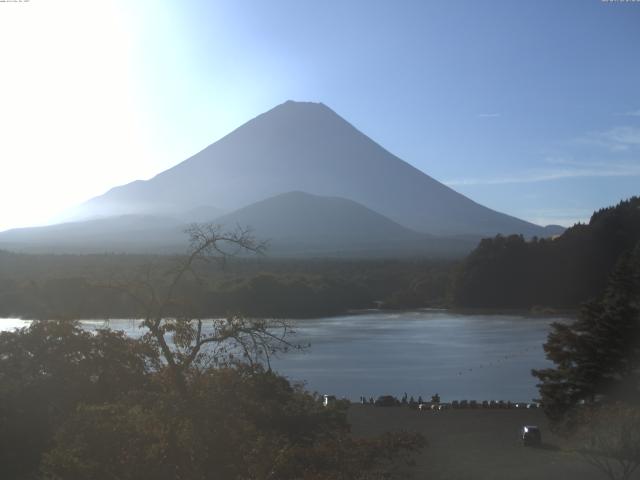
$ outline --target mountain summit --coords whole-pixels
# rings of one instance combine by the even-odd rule
[[[285,192],[300,191],[316,195],[345,198],[359,203],[408,228],[425,233],[441,235],[486,235],[520,233],[527,235],[546,235],[543,228],[482,206],[439,182],[387,151],[322,103],[288,101],[256,117],[192,157],[146,181],[138,181],[114,188],[103,195],[92,199],[82,206],[83,217],[131,214],[176,215],[203,205],[211,205],[229,212]]]

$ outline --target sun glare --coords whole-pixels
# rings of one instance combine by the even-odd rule
[[[125,169],[115,167],[133,157],[136,163],[128,162],[129,174],[146,174],[145,132],[136,103],[134,64],[131,47],[134,40],[127,27],[126,18],[114,3],[77,1],[5,3],[0,12],[0,41],[2,45],[3,74],[0,78],[0,104],[3,112],[0,118],[0,158],[2,162],[4,182],[0,194],[0,202],[13,208],[4,208],[0,217],[0,230],[12,226],[47,222],[52,215],[126,179],[122,176]]]

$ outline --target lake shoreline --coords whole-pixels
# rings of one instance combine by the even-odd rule
[[[328,316],[296,318],[291,318],[291,320],[314,320],[322,318],[337,318],[350,315],[373,314],[380,313],[396,314],[430,312],[439,312],[457,315],[464,315],[479,316],[483,315],[500,316],[519,316],[531,318],[554,318],[559,316],[567,318],[573,318],[577,317],[580,311],[579,309],[560,309],[546,308],[524,309],[473,308],[453,307],[419,307],[421,308],[397,309],[374,308],[366,309],[354,309],[348,310],[342,314]]]
[[[327,315],[296,317],[280,317],[276,316],[254,317],[245,318],[274,318],[295,321],[299,321],[338,318],[355,315],[374,314],[398,314],[432,312],[439,312],[460,315],[480,315],[537,317],[542,318],[559,316],[573,318],[579,314],[579,309],[557,309],[549,308],[519,309],[477,308],[449,307],[420,307],[416,308],[382,308],[348,309],[338,313]],[[132,315],[125,315],[116,317],[94,316],[96,317],[87,316],[77,319],[65,319],[63,320],[98,321],[121,320],[142,320],[143,318]],[[46,320],[58,320],[56,319],[26,318],[19,316],[0,318],[0,322],[4,320],[19,320],[23,321]],[[209,320],[214,318],[206,318]]]

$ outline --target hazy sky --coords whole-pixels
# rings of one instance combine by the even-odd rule
[[[62,210],[125,182],[149,177],[187,158],[249,119],[288,99],[322,101],[393,153],[478,202],[534,222],[567,224],[588,218],[591,211],[640,192],[640,4],[597,0],[503,1],[340,1],[54,0],[25,0],[21,3],[0,2],[0,160],[2,167],[0,229],[45,222]]]

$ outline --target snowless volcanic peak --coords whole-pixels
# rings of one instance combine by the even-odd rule
[[[138,213],[176,216],[205,204],[229,212],[282,193],[297,191],[352,200],[408,228],[426,233],[444,235],[486,235],[519,233],[544,236],[544,228],[486,208],[449,188],[387,151],[322,103],[288,101],[251,120],[190,158],[147,181],[138,181],[116,188],[82,205],[82,216]]]

